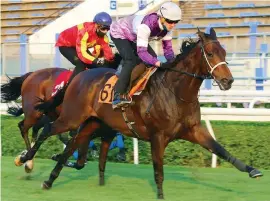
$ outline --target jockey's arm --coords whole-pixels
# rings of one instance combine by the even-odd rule
[[[164,55],[167,61],[169,61],[173,60],[175,56],[173,51],[172,44],[172,36],[171,34],[173,33],[169,32],[168,31],[167,35],[164,36],[162,40],[162,44]]]
[[[158,59],[150,54],[147,49],[148,49],[149,41],[149,39],[151,31],[149,27],[145,24],[141,24],[138,26],[137,37],[137,52],[139,56],[142,60],[143,61],[151,65],[154,65],[159,66],[160,63]]]
[[[96,58],[90,55],[87,51],[87,43],[89,36],[89,35],[86,29],[82,29],[78,31],[78,34],[76,42],[76,49],[78,56],[80,60],[87,64],[92,64],[93,62]]]
[[[101,39],[101,44],[100,44],[104,54],[104,58],[108,61],[113,61],[114,57],[114,55],[110,46],[109,45],[109,40],[107,36],[105,34],[104,39]]]

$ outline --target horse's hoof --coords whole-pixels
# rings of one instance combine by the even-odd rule
[[[99,180],[99,184],[100,186],[104,186],[105,184],[104,178],[100,178]]]
[[[31,161],[27,161],[24,166],[26,174],[27,173],[31,173],[33,169],[33,160],[29,160]]]
[[[20,160],[21,155],[20,155],[16,157],[14,161],[14,164],[17,166],[22,166],[23,164]]]
[[[25,156],[27,154],[27,150],[23,150],[20,155]]]
[[[51,184],[50,186],[46,181],[44,181],[41,186],[43,188],[41,189],[48,190],[51,188]]]
[[[158,199],[164,199],[164,195],[163,194],[159,194],[158,197]]]
[[[158,188],[157,193],[157,199],[164,199],[164,197],[163,190]]]
[[[254,178],[262,177],[263,175],[259,170],[255,169],[254,169],[250,172],[249,173],[249,177]]]

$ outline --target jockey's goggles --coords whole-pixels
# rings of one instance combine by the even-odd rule
[[[101,31],[109,31],[110,30],[110,26],[100,25],[99,28]]]
[[[176,24],[181,20],[171,20],[164,18],[167,23],[170,24]]]

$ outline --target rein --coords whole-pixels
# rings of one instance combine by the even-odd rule
[[[212,66],[208,60],[207,56],[204,49],[206,45],[213,43],[219,43],[219,41],[215,40],[208,42],[200,46],[202,55],[200,56],[204,57],[204,61],[205,61],[209,68],[207,68],[208,74],[206,75],[198,75],[195,73],[190,73],[188,72],[175,69],[176,65],[176,61],[174,61],[172,65],[174,67],[170,68],[171,67],[160,68],[165,70],[165,72],[160,82],[160,84],[161,84],[165,87],[163,83],[163,79],[164,81],[166,71],[171,71],[186,75],[192,77],[196,79],[199,79],[203,81],[205,79],[215,79],[213,75],[213,71],[218,67],[223,64],[227,64],[227,62],[225,61],[220,62],[213,66]],[[186,103],[193,103],[198,101],[198,96],[195,100],[189,101],[188,101],[180,97],[177,97],[176,95],[171,88],[171,84],[168,88],[171,93],[179,100]],[[156,92],[152,99],[147,108],[146,113],[147,114],[149,114],[150,109],[152,106],[155,99],[157,93]]]
[[[190,73],[188,72],[175,69],[176,65],[177,62],[175,61],[172,68],[167,67],[162,69],[169,71],[171,71],[186,75],[194,78],[199,79],[203,81],[205,79],[214,79],[215,80],[214,76],[212,74],[215,69],[219,66],[223,64],[227,64],[227,62],[226,61],[220,62],[213,67],[212,66],[208,60],[208,59],[205,52],[204,47],[209,44],[214,43],[219,43],[219,41],[215,40],[208,42],[200,46],[201,50],[202,56],[207,64],[209,68],[207,68],[208,74],[206,75],[198,75],[195,73]],[[180,98],[176,96],[176,95],[171,88],[171,86],[169,86],[168,89],[169,89],[171,93],[173,93],[176,98],[183,102],[188,103],[193,103],[197,101],[199,99],[197,98],[192,101],[188,101],[180,97]],[[147,109],[147,113],[149,113],[149,111],[152,105],[155,98],[156,94],[155,94]],[[164,76],[163,77],[160,83],[163,84]],[[165,87],[164,84],[163,86]]]
[[[206,79],[211,79],[213,78],[211,74],[203,75],[198,75],[194,73],[190,73],[188,72],[182,71],[172,68],[161,68],[169,71],[179,72],[178,73],[187,75],[197,79],[203,80]]]

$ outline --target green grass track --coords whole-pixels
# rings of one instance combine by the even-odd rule
[[[100,201],[140,201],[156,200],[156,187],[153,176],[153,170],[151,165],[141,165],[108,163],[106,171],[106,185],[101,187],[98,184],[98,166],[97,162],[88,162],[85,168],[80,171],[68,168],[64,168],[62,172],[54,184],[51,190],[41,190],[41,183],[48,178],[50,173],[56,162],[45,159],[36,159],[34,170],[31,174],[26,174],[23,167],[16,167],[13,162],[14,157],[1,157],[1,178],[2,182],[1,189],[1,200],[4,201]],[[270,171],[262,170],[265,176],[257,180],[249,178],[247,174],[232,168],[219,168],[215,169],[207,168],[194,168],[171,166],[165,166],[164,192],[166,201],[266,201],[270,201]]]

